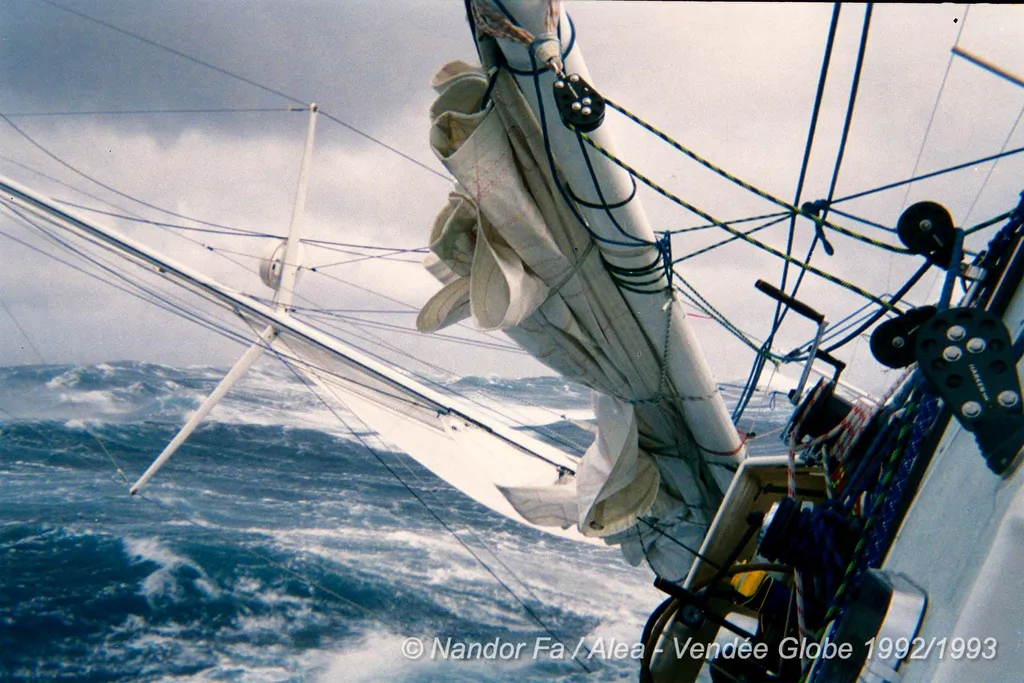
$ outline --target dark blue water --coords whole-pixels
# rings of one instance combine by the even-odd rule
[[[216,369],[117,363],[97,366],[24,366],[0,369],[0,681],[164,681],[431,681],[634,680],[638,664],[629,658],[596,656],[584,661],[592,676],[569,656],[555,657],[549,646],[562,640],[570,652],[580,640],[636,643],[646,615],[661,600],[648,569],[627,566],[617,549],[573,543],[509,522],[457,493],[405,456],[380,451],[375,459],[287,372],[266,368],[253,373],[190,439],[140,499],[129,497],[119,467],[133,481],[150,463],[221,375]],[[458,385],[483,400],[504,401],[517,394],[535,414],[542,405],[559,414],[578,413],[588,406],[589,396],[557,379],[489,380],[470,378]],[[527,644],[515,659],[455,661],[451,642]],[[570,421],[555,421],[553,438],[586,443],[586,432]],[[420,637],[429,651],[419,660],[403,656],[403,640]]]

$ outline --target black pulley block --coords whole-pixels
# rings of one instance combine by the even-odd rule
[[[949,268],[952,257],[956,235],[953,220],[948,211],[940,204],[929,201],[915,203],[906,209],[900,217],[897,224],[897,232],[900,239],[907,248],[917,254],[923,255],[941,268]]]
[[[954,308],[937,314],[917,331],[916,350],[920,369],[940,394],[964,429],[974,434],[977,443],[991,470],[1000,475],[1006,473],[1024,447],[1024,407],[1016,366],[1019,356],[1012,343],[1009,332],[1001,319],[993,313],[979,308]]]
[[[566,77],[556,79],[553,84],[553,92],[554,100],[560,116],[564,124],[582,132],[591,132],[601,125],[605,117],[606,103],[602,96],[577,74],[572,74]]]
[[[936,314],[937,310],[936,306],[925,306],[909,310],[902,315],[879,324],[872,333],[870,339],[871,353],[878,362],[887,367],[895,369],[906,367],[916,361],[916,335],[918,328]]]

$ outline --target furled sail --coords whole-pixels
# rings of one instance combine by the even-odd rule
[[[432,108],[431,147],[458,182],[432,227],[426,267],[444,286],[420,311],[418,329],[429,333],[470,317],[480,329],[500,329],[548,367],[593,389],[599,435],[582,460],[573,481],[538,487],[502,487],[502,491],[520,514],[536,524],[578,528],[581,533],[621,544],[631,562],[647,559],[662,575],[683,575],[693,558],[682,546],[696,547],[703,537],[731,472],[719,466],[736,464],[742,451],[730,422],[723,438],[720,429],[702,442],[716,444],[702,451],[693,431],[708,428],[686,404],[691,401],[714,413],[718,427],[726,410],[704,366],[688,380],[712,386],[700,396],[687,396],[670,374],[667,353],[700,355],[690,333],[677,331],[670,319],[678,304],[670,294],[652,292],[643,304],[661,310],[661,335],[655,338],[606,267],[608,251],[579,221],[558,188],[545,147],[545,136],[517,80],[504,67],[487,71],[460,61],[445,65],[433,79],[438,96]],[[621,249],[649,262],[659,254],[648,243]],[[725,442],[729,454],[710,450]]]

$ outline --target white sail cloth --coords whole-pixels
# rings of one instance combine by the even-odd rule
[[[677,541],[698,544],[721,496],[681,416],[677,401],[661,367],[664,339],[653,342],[646,337],[605,267],[590,235],[578,224],[552,181],[540,127],[513,79],[500,70],[490,96],[494,106],[480,107],[489,81],[481,68],[455,61],[442,68],[432,84],[440,94],[432,109],[431,145],[458,183],[433,225],[426,268],[445,285],[423,308],[416,323],[421,331],[432,332],[469,317],[483,330],[502,330],[547,366],[594,389],[599,434],[570,484],[502,490],[521,515],[539,524],[576,525],[582,533],[622,544],[631,561],[664,559],[664,574],[681,574],[693,557],[679,554]],[[647,515],[659,521],[637,524],[638,517]]]
[[[582,459],[576,475],[572,481],[552,487],[500,487],[502,492],[517,511],[533,523],[544,526],[577,527],[583,534],[606,536],[627,530],[636,523],[636,515],[649,511],[658,493],[660,477],[652,458],[638,448],[637,423],[632,405],[596,392],[594,406],[599,429],[595,440]]]

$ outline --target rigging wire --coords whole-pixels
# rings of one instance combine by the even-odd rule
[[[841,11],[841,3],[837,1],[834,5],[817,85],[806,142],[794,195],[793,206],[798,208],[801,199],[811,156],[833,50]],[[765,341],[768,351],[789,307],[779,300],[776,305],[771,329]],[[790,221],[785,254],[791,255],[795,236],[797,214],[794,212]],[[780,281],[780,291],[786,292],[789,262],[784,261]],[[742,408],[733,414],[734,422],[740,418],[743,412]],[[790,296],[795,296],[799,281]],[[816,239],[820,230],[820,225],[815,235]],[[754,378],[755,385],[760,374]]]
[[[103,268],[120,279],[124,280],[130,284],[140,287],[138,284],[130,280],[127,276],[114,272],[110,266],[102,266],[99,262],[94,260],[70,246],[70,245],[26,218],[18,211],[12,207],[7,207],[13,212],[19,215],[24,220],[41,231],[55,241],[82,257]],[[538,431],[544,434],[557,443],[578,449],[581,445],[543,426],[534,426]],[[429,367],[447,373],[447,370],[441,368],[400,349],[384,342],[381,338],[370,333],[374,338],[376,344],[383,344],[398,353]],[[451,395],[452,393],[451,389],[426,377],[418,376],[417,379],[433,386],[442,392]],[[193,319],[190,312],[186,310],[187,304],[183,304],[179,305],[173,305],[179,314],[185,314],[186,319]],[[383,362],[388,362],[371,349],[360,348],[360,350]],[[487,409],[489,407],[476,400],[462,394],[463,399]],[[161,307],[166,309],[168,305],[172,305],[167,295],[163,295],[161,298],[165,305]],[[451,337],[451,341],[462,341],[472,345],[475,341],[477,344],[484,343],[477,340],[459,340]],[[248,344],[248,340],[241,338],[235,333],[236,340]],[[400,399],[401,397],[396,396],[382,392],[396,399]],[[308,300],[307,297],[297,294],[300,299]],[[366,386],[372,390],[379,391],[379,389]],[[353,322],[348,323],[359,326],[359,323]],[[145,290],[153,296],[157,296],[148,290]],[[209,322],[208,320],[206,326],[209,327]],[[459,395],[457,391],[453,394]]]
[[[227,230],[237,230],[229,226],[205,221],[171,211],[150,203],[119,190],[82,171],[73,165],[67,162],[41,144],[16,124],[4,114],[0,112],[0,117],[22,137],[28,142],[48,157],[77,175],[116,195],[168,215],[216,228]],[[50,2],[50,0],[40,0],[44,2]]]
[[[442,173],[396,148],[348,123],[323,109],[319,109],[319,113],[326,118],[395,154],[411,162],[417,166],[442,179],[448,182],[452,181],[451,176]]]
[[[335,261],[323,264],[307,267],[312,272],[317,272],[322,269],[377,259],[386,260],[404,263],[421,264],[419,260],[396,259],[395,256],[412,253],[424,253],[425,249],[419,248],[404,249],[402,248],[389,249],[387,254],[362,254],[355,252],[338,249],[336,251],[349,254],[355,256],[355,258],[339,261]]]
[[[101,270],[121,281],[125,282],[129,286],[119,285],[115,282],[106,280],[65,261],[6,233],[0,234],[37,252],[52,258],[73,269],[86,275],[107,283],[126,293],[186,319],[195,322],[208,329],[241,343],[249,342],[244,336],[189,309],[187,304],[175,302],[175,296],[149,288],[133,280],[114,266],[104,263],[97,257],[89,255],[47,230],[15,208],[5,205],[7,209],[28,225],[62,248],[91,263]],[[129,287],[133,287],[143,293],[133,292]]]
[[[39,0],[53,7],[137,40],[151,46],[168,52],[181,58],[235,79],[256,88],[303,106],[308,108],[308,104],[281,91],[262,84],[233,72],[143,36],[139,34],[50,0]]]
[[[940,84],[939,90],[936,96],[915,161],[913,168],[910,175],[914,177],[918,170],[940,104],[955,57],[951,51],[949,59]],[[967,5],[954,42],[954,48],[959,44],[969,13],[970,5]],[[901,203],[900,214],[905,209],[913,181],[909,181]]]
[[[771,213],[737,219],[726,220],[725,222],[731,225],[781,217],[788,217],[793,213],[789,211],[780,211]],[[673,236],[680,234],[720,227],[712,222],[698,225],[666,231]]]
[[[673,264],[678,264],[723,246],[742,238],[737,235],[733,235],[720,241],[686,254],[673,260]],[[792,214],[787,212],[773,220],[745,231],[743,234],[748,236],[779,224],[789,219]]]
[[[189,61],[301,106],[307,111],[311,104],[284,92],[253,80],[239,74],[173,48],[111,23],[65,6],[52,0],[39,0],[53,7],[137,40],[151,46],[168,52]],[[451,181],[450,177],[430,167],[392,146],[346,122],[321,108],[319,113],[334,122],[354,132],[389,151],[400,156],[446,181]]]
[[[303,108],[287,107],[252,107],[230,108],[169,109],[102,110],[86,111],[49,111],[27,112],[5,112],[6,116],[13,118],[46,117],[110,116],[125,115],[193,114],[240,113],[259,113],[307,111]]]
[[[974,210],[977,203],[981,197],[999,162],[997,158],[989,168],[983,181],[977,193],[971,203],[963,219],[963,223],[967,223]],[[1002,145],[1000,152],[1005,151],[1024,115],[1024,103],[1022,106]]]
[[[835,191],[851,128],[867,45],[873,8],[873,2],[866,5],[857,58],[852,81],[842,133],[827,197],[823,203],[820,218],[815,218],[815,225],[816,231],[807,256],[805,260],[809,262],[817,242],[821,241],[825,250],[830,256],[833,251],[826,239],[822,227],[826,219]],[[791,294],[795,298],[798,290],[806,271],[802,271],[798,277]]]
[[[286,239],[283,235],[250,231],[238,228],[219,229],[209,228],[203,228],[159,221],[155,221],[138,216],[134,216],[92,207],[61,199],[53,199],[57,203],[77,209],[126,221],[175,230],[251,238],[278,239]],[[189,217],[185,217],[189,220],[199,220]]]
[[[430,515],[521,607],[530,618],[556,641],[561,642],[561,638],[549,627],[534,609],[489,565],[484,560],[426,500],[424,496],[406,481],[361,434],[354,429],[340,412],[320,395],[294,366],[271,345],[270,349],[296,377],[298,381],[305,385],[321,403],[328,410],[339,420],[360,444],[389,474],[392,478],[400,484]],[[574,656],[574,660],[587,674],[592,671],[578,656]],[[512,570],[499,559],[499,563],[522,585],[526,585]],[[343,403],[342,399],[332,391],[334,398]],[[527,587],[534,599],[541,602],[533,592]]]
[[[1024,146],[976,159],[928,173],[859,192],[834,200],[833,204],[845,202],[886,191],[916,182],[961,170],[991,161],[1015,155],[1024,152]]]
[[[141,295],[115,283],[98,278],[122,291],[200,325],[244,345],[252,344],[248,338],[190,310],[187,303],[176,303],[171,295],[146,288],[115,268],[79,250],[42,227],[13,207],[7,206],[8,210],[61,246],[113,276],[144,292],[148,296]],[[461,395],[442,384],[425,377],[417,376],[417,378],[445,394],[459,396],[468,402],[490,410],[487,405],[469,396]],[[415,405],[419,404],[402,396],[391,393],[376,386],[361,383],[350,378],[338,378],[362,388],[390,398]],[[555,443],[576,449],[580,449],[580,444],[543,426],[534,425],[535,429],[545,435]],[[91,277],[97,276],[7,234],[0,233],[9,238]],[[393,346],[394,351],[430,367],[427,362]],[[381,361],[387,361],[373,350],[356,346],[361,351]],[[373,343],[379,345],[385,342],[373,333]],[[334,374],[325,368],[318,369],[323,372]],[[432,366],[436,369],[445,372],[443,368]]]
[[[837,2],[833,6],[833,10],[819,77],[803,156],[794,196],[793,207],[799,206],[808,168],[825,88],[841,10],[841,3]],[[756,355],[749,372],[746,382],[731,416],[734,423],[738,423],[755,392],[765,364],[772,356],[771,348],[774,338],[782,324],[788,306],[779,301],[776,305],[770,330],[761,347],[755,350]],[[795,234],[797,214],[794,212],[790,222],[785,252],[787,256],[791,256]],[[784,260],[780,282],[780,291],[786,292],[789,262]],[[773,376],[779,365],[774,364]]]
[[[17,329],[22,337],[36,356],[43,364],[47,362],[39,350],[34,344],[24,328],[11,310],[2,298],[0,298],[0,307],[2,307]]]
[[[585,139],[600,152],[638,179],[668,199],[743,240],[779,258],[789,261],[810,272],[830,282],[884,306],[884,302],[876,296],[858,286],[791,256],[787,257],[785,253],[753,238],[714,217],[678,196],[660,186],[624,161],[600,146],[584,134]],[[901,253],[909,253],[905,249],[878,242],[876,246]],[[837,229],[845,234],[852,234],[859,240],[874,243],[873,240],[844,229]],[[825,224],[831,226],[830,222]]]

